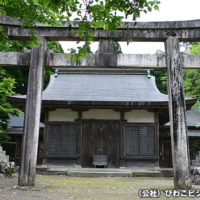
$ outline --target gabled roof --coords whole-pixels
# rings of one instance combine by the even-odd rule
[[[67,73],[62,73],[57,76],[52,75],[48,87],[44,90],[43,95],[43,101],[57,101],[64,102],[69,101],[74,102],[141,102],[168,102],[168,96],[160,93],[156,86],[155,82],[155,78],[151,75],[149,79],[147,74],[89,74],[73,73],[75,74]],[[26,97],[24,96],[14,96],[17,98],[23,99]]]
[[[19,117],[10,115],[9,124],[8,132],[6,132],[10,135],[19,135],[23,134],[24,118],[24,113],[22,113],[24,112],[20,113]],[[44,128],[44,124],[40,122],[40,128]]]
[[[147,73],[133,73],[129,73],[122,71],[117,73],[105,72],[87,72],[65,71],[57,75],[52,75],[48,87],[43,91],[43,95],[42,99],[44,104],[50,104],[87,105],[124,105],[128,106],[133,105],[145,106],[154,105],[168,105],[168,96],[159,92],[156,85],[154,76],[147,75]],[[14,96],[16,97],[11,97],[11,101],[17,101],[24,100],[27,96]]]
[[[19,117],[10,115],[9,118],[10,116],[9,123],[9,127],[23,127],[24,123],[24,114],[22,111],[19,115]],[[40,126],[41,128],[44,127],[44,124],[40,122]]]
[[[199,128],[200,126],[200,112],[196,109],[198,108],[194,108],[194,109],[187,111],[186,114],[187,126]]]
[[[196,109],[198,108],[194,108],[192,109],[187,111],[186,114],[186,118],[187,126],[189,127],[200,128],[200,112]],[[167,123],[163,126],[168,127],[170,126],[170,122]]]
[[[158,90],[156,86],[154,77],[148,78],[147,75],[125,75],[117,74],[118,75],[109,74],[59,74],[58,77],[52,76],[50,83],[46,90],[43,93],[43,100],[69,101],[109,101],[116,102],[114,101],[123,102],[152,102],[167,101],[168,99],[167,95],[161,94]]]

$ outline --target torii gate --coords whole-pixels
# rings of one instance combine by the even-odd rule
[[[184,92],[182,76],[182,68],[200,68],[200,56],[182,55],[179,49],[179,42],[200,41],[200,20],[194,20],[190,21],[168,22],[149,22],[127,23],[119,28],[115,31],[105,31],[102,29],[92,30],[95,40],[101,40],[102,45],[102,49],[99,54],[88,54],[87,59],[83,59],[74,65],[71,60],[65,58],[66,54],[58,54],[46,51],[46,40],[59,41],[63,40],[68,41],[76,41],[80,39],[73,30],[78,29],[78,25],[75,21],[68,24],[64,21],[61,26],[55,27],[48,26],[41,24],[37,24],[36,35],[39,40],[39,44],[37,48],[33,48],[31,53],[0,53],[0,65],[23,66],[30,66],[25,113],[24,132],[22,145],[21,164],[19,174],[18,186],[29,186],[35,184],[36,163],[37,153],[42,93],[43,84],[44,66],[49,67],[98,67],[133,68],[144,68],[151,69],[168,67],[168,88],[171,137],[172,151],[174,174],[174,187],[182,189],[191,188],[191,183],[190,164],[188,142],[185,108]],[[126,41],[131,38],[134,41],[146,41],[165,42],[166,53],[155,55],[115,55],[109,52],[109,44],[115,41]],[[0,16],[0,25],[4,30],[10,39],[19,40],[28,40],[30,37],[29,29],[21,27],[21,22],[6,16]]]

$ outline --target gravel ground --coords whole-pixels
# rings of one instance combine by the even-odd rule
[[[159,189],[173,189],[173,180],[170,178],[113,178],[109,177],[105,178],[79,178],[63,176],[57,176],[37,175],[36,180],[36,186],[31,188],[16,188],[17,182],[17,177],[9,179],[10,178],[0,178],[0,200],[69,200],[73,199],[80,200],[132,200],[139,199],[138,192],[140,188],[148,189],[152,188]],[[171,198],[166,198],[162,192],[160,199],[169,199]],[[200,198],[181,198],[181,197],[177,199],[198,199]]]

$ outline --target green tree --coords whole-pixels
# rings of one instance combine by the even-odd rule
[[[24,1],[18,0],[0,0],[0,15],[4,15],[13,17],[23,21],[23,26],[29,28],[33,37],[34,34],[35,22],[37,21],[44,24],[57,25],[59,24],[58,20],[66,20],[68,23],[73,20],[77,21],[79,25],[79,29],[77,29],[77,33],[81,40],[86,41],[83,47],[78,48],[78,54],[76,54],[76,58],[85,57],[88,49],[86,46],[91,44],[93,40],[93,34],[91,34],[91,25],[96,29],[100,27],[106,30],[115,30],[125,22],[122,21],[128,17],[128,16],[132,16],[133,20],[140,17],[141,12],[147,13],[152,11],[153,9],[158,10],[160,2],[159,0],[119,0],[115,1],[109,0],[86,0],[82,1],[74,0],[28,0]],[[0,36],[2,40],[8,39],[1,29]],[[87,22],[90,21],[90,24]]]
[[[200,70],[198,69],[183,69],[183,78],[185,94],[185,97],[190,98],[197,98],[197,101],[194,107],[199,107],[200,105]],[[158,89],[163,93],[167,94],[167,74],[166,69],[159,69],[157,70],[153,70],[152,75],[154,75],[156,77],[156,81]],[[189,49],[189,53],[192,55],[200,55],[200,43],[198,42],[193,42],[195,43],[191,43],[187,44],[187,48]]]
[[[11,138],[6,134],[8,129],[9,117],[10,115],[14,115],[17,116],[20,112],[20,111],[12,106],[7,100],[7,96],[11,96],[17,94],[26,94],[27,88],[28,79],[28,75],[29,69],[25,67],[20,67],[14,66],[16,67],[0,67],[0,143],[8,140]],[[30,44],[25,42],[17,41],[7,41],[5,47],[0,41],[0,51],[10,51],[19,52],[23,51],[24,48],[31,48]],[[64,52],[59,42],[48,42],[47,46],[48,50],[53,48],[56,53],[62,53]],[[54,70],[50,69],[45,69],[44,83],[44,87],[46,87],[47,86],[49,81],[50,75],[54,73]]]
[[[156,84],[161,93],[167,94],[167,70],[165,69],[156,69],[151,72],[151,73],[154,77],[155,75],[156,83]]]
[[[122,54],[122,51],[121,46],[119,42],[115,41],[114,44],[114,53],[117,54]]]
[[[8,77],[15,79],[15,88],[13,89],[14,91],[15,92],[19,94],[26,94],[27,90],[28,77],[29,69],[28,67],[18,67],[16,66],[12,67],[8,66],[10,67],[4,67],[0,68],[0,70],[3,69]],[[7,41],[5,46],[4,47],[1,41],[0,44],[0,51],[9,52],[7,51],[16,52],[21,52],[25,49],[23,48],[31,49],[31,47],[30,43],[19,41]],[[51,41],[49,41],[47,45],[47,49],[55,49],[53,50],[57,53],[63,53],[64,51],[61,46],[59,42]],[[51,68],[47,68],[45,69],[44,82],[44,89],[47,86],[49,81],[50,75],[54,73],[54,70],[50,69]]]
[[[10,113],[12,115],[19,116],[17,115],[21,112],[18,109],[14,108],[13,107],[7,100],[7,96],[10,96],[15,94],[13,91],[15,80],[6,76],[6,74],[4,70],[0,70],[0,143],[4,141],[6,141],[10,139],[10,137],[5,133],[7,133],[9,117]]]
[[[198,107],[200,106],[200,70],[198,69],[184,69],[183,72],[184,86],[185,92],[185,96],[188,97],[193,98],[197,98],[197,101],[195,105],[193,106]],[[191,55],[200,55],[200,44],[199,42],[195,42],[193,43],[189,43],[187,46]]]

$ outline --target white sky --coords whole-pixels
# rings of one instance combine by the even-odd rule
[[[141,18],[136,20],[139,21],[176,21],[187,20],[200,19],[200,0],[160,0],[161,2],[159,11],[153,11],[149,13],[145,14],[141,14]],[[160,49],[164,52],[164,44],[159,42],[132,42],[127,46],[126,42],[120,42],[122,48],[122,52],[125,54],[149,54],[153,54],[157,51],[156,50]],[[70,52],[66,49],[72,48],[75,48],[76,46],[75,42],[61,42],[61,44],[65,52]],[[99,43],[93,43],[91,47],[92,51],[95,52],[97,48],[98,44]]]

